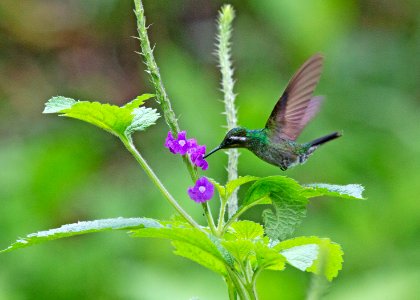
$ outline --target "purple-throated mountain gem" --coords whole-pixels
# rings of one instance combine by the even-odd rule
[[[234,148],[247,148],[257,156],[268,163],[278,166],[284,171],[295,165],[304,163],[311,154],[321,145],[342,135],[337,132],[332,133],[304,144],[294,142],[305,126],[315,115],[318,111],[323,98],[320,96],[313,96],[313,92],[319,80],[321,74],[323,62],[323,55],[316,54],[307,60],[293,76],[282,95],[276,104],[264,128],[262,129],[252,130],[241,127],[237,127],[230,130],[226,135],[220,145],[208,153],[204,158],[221,149]]]

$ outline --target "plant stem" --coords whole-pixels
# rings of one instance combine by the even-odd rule
[[[267,198],[267,195],[265,195],[260,198],[254,201],[250,204],[242,206],[226,223],[225,226],[224,226],[221,234],[223,235],[223,234],[231,224],[232,223],[239,218],[239,216],[252,207],[258,205]]]
[[[173,134],[177,135],[180,130],[176,116],[172,109],[170,101],[163,84],[157,64],[154,58],[153,51],[151,47],[147,32],[146,22],[143,5],[141,0],[134,0],[135,8],[135,13],[137,20],[137,28],[141,49],[142,49],[141,54],[143,56],[150,78],[155,90],[157,101],[161,107],[166,122]],[[198,178],[197,172],[188,156],[184,154],[183,161],[186,166],[192,180],[195,182]],[[208,204],[207,205],[204,211],[209,225],[213,233],[215,228],[213,219]]]
[[[143,5],[141,0],[134,0],[135,7],[134,11],[137,19],[137,29],[139,36],[140,45],[142,50],[141,54],[144,58],[144,62],[146,65],[150,79],[154,87],[156,94],[157,101],[160,105],[164,114],[165,121],[168,125],[173,133],[176,134],[180,131],[179,127],[174,111],[172,110],[170,101],[163,84],[158,67],[154,58],[153,51],[151,47],[147,32],[146,22]]]
[[[137,20],[137,28],[140,44],[142,50],[141,54],[144,58],[144,62],[147,68],[147,72],[150,76],[151,81],[155,90],[157,102],[160,105],[163,112],[165,121],[174,135],[177,135],[180,130],[175,114],[171,106],[171,103],[164,87],[157,64],[155,60],[148,36],[147,32],[146,21],[143,5],[141,0],[134,0],[135,8],[135,13]],[[189,158],[187,156],[183,156],[183,160],[191,177],[195,181],[197,178],[197,173]]]
[[[228,267],[226,269],[228,273],[229,277],[234,285],[236,289],[237,294],[238,294],[240,299],[243,300],[251,300],[252,298],[250,297],[246,288],[236,273]]]
[[[135,147],[133,143],[127,140],[126,138],[120,137],[121,140],[127,149],[134,157],[152,181],[158,188],[165,198],[175,209],[189,224],[198,229],[202,230],[201,228],[192,218],[178,203],[172,196],[159,179]]]
[[[205,215],[211,231],[213,234],[217,236],[218,235],[212,215],[209,205],[209,204],[206,200],[206,202],[202,204]]]
[[[229,300],[237,300],[237,294],[235,286],[229,276],[227,276],[224,278],[227,285],[228,289]]]
[[[222,79],[221,83],[224,96],[225,110],[227,121],[227,129],[230,130],[233,128],[237,127],[237,116],[234,102],[236,96],[233,91],[234,85],[232,60],[231,55],[230,42],[232,29],[231,25],[235,15],[234,11],[231,5],[224,5],[219,13],[217,43],[216,48]],[[238,176],[237,167],[239,154],[237,149],[228,149],[228,165],[227,169],[228,173],[228,181],[235,180]],[[230,218],[236,211],[238,207],[237,190],[235,190],[231,195],[228,201],[228,214]]]
[[[226,207],[227,202],[226,199],[221,199],[221,204],[218,218],[218,222],[217,229],[218,235],[221,235],[223,230],[224,223],[224,219]]]

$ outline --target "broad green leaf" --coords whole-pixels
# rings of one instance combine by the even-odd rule
[[[322,274],[330,281],[337,276],[342,267],[343,257],[343,252],[339,244],[334,243],[330,239],[313,236],[311,237],[300,237],[284,241],[279,243],[272,248],[277,251],[278,251],[287,258],[288,263],[301,270],[305,270],[317,274]],[[309,264],[311,260],[313,262]]]
[[[364,191],[364,187],[358,184],[338,185],[334,185],[318,183],[319,184],[309,184],[304,186],[305,188],[303,192],[303,196],[309,198],[321,196],[331,196],[344,198],[351,199],[362,200],[364,199],[362,195],[363,191]]]
[[[45,105],[45,107],[43,113],[47,114],[50,113],[58,113],[63,110],[66,109],[71,108],[76,102],[78,102],[73,99],[60,96],[59,96],[49,99],[48,101]]]
[[[117,136],[123,136],[126,129],[131,123],[134,117],[130,109],[121,108],[115,105],[105,104],[95,102],[79,101],[72,106],[71,108],[60,111],[63,116],[74,118],[90,123],[111,133]]]
[[[270,248],[264,243],[258,242],[255,246],[256,259],[259,266],[265,269],[276,270],[282,270],[285,268],[286,258],[281,254],[277,251],[274,250]]]
[[[314,263],[307,271],[312,272],[319,275],[322,274],[330,281],[338,275],[338,273],[342,268],[343,259],[342,257],[344,254],[339,244],[330,241],[329,239],[325,238],[320,241],[319,245],[320,249],[320,253],[318,259]]]
[[[24,238],[18,240],[7,248],[1,251],[0,252],[6,252],[25,247],[31,246],[42,242],[84,234],[98,232],[113,230],[126,230],[136,228],[158,228],[163,226],[156,220],[147,218],[120,218],[106,219],[90,221],[86,221],[64,225],[59,228],[57,228],[30,234]]]
[[[298,269],[304,271],[313,265],[314,261],[317,259],[319,252],[319,246],[316,244],[307,244],[305,245],[295,246],[291,248],[284,250],[280,252],[286,258],[288,263]]]
[[[240,262],[244,261],[251,255],[255,255],[254,248],[254,244],[252,241],[244,239],[237,239],[239,240],[234,240],[222,241],[222,245],[236,260]]]
[[[212,255],[216,258],[223,262],[223,257],[220,252],[215,245],[205,233],[197,229],[190,227],[176,227],[168,223],[165,227],[157,228],[144,228],[136,230],[131,231],[132,237],[138,237],[159,238],[168,239],[172,241],[177,241],[186,243],[194,246],[202,250],[207,252]]]
[[[154,125],[156,121],[160,116],[156,111],[156,109],[141,107],[139,108],[135,108],[132,113],[134,117],[130,125],[126,128],[125,133],[125,137],[129,137],[136,131],[141,131],[152,125]]]
[[[177,241],[172,241],[172,245],[177,249],[173,252],[177,255],[184,257],[193,261],[221,275],[226,276],[226,268],[224,264],[218,259],[213,256],[206,251],[204,251],[198,247],[195,246],[188,243]]]
[[[77,119],[90,123],[111,133],[121,138],[122,137],[130,138],[130,136],[134,131],[143,130],[155,123],[159,115],[154,109],[138,108],[136,106],[143,104],[144,101],[153,96],[150,94],[146,94],[136,98],[136,99],[121,107],[115,105],[103,104],[98,102],[80,101],[76,101],[72,99],[63,97],[52,97],[46,104],[44,113],[60,113],[60,115]]]
[[[133,100],[127,103],[122,107],[124,108],[130,109],[132,110],[141,106],[147,100],[155,96],[154,94],[145,94],[138,96]]]
[[[260,238],[264,235],[264,230],[263,226],[257,223],[251,221],[245,220],[241,220],[243,221],[239,221],[232,223],[231,228],[233,231],[233,235],[238,239],[246,239],[251,240],[255,239]]]
[[[228,197],[233,193],[235,189],[242,185],[252,181],[258,180],[260,178],[258,177],[252,176],[246,175],[248,176],[239,177],[236,179],[229,181],[226,185],[226,197]]]
[[[263,214],[263,218],[265,225],[265,232],[271,239],[278,240],[283,240],[290,236],[294,231],[306,214],[307,199],[301,195],[303,189],[295,180],[282,176],[270,176],[256,181],[249,189],[245,198],[243,206],[252,206],[255,204],[264,204],[271,203],[273,208],[264,210]]]

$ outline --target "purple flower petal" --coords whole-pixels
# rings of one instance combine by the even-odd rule
[[[197,147],[190,149],[190,155],[192,163],[198,167],[203,168],[201,169],[206,170],[208,168],[208,164],[204,159],[203,157],[206,151],[206,146],[202,145],[197,145]]]
[[[188,193],[191,199],[198,203],[202,203],[209,200],[213,197],[214,193],[214,185],[205,177],[200,177],[196,182],[194,186],[195,187],[189,187],[188,189]]]
[[[173,146],[174,142],[175,141],[171,131],[169,131],[164,145],[173,153],[175,153]]]
[[[192,139],[188,139],[187,141],[188,147],[188,153],[190,153],[198,146],[197,142],[193,137]]]
[[[168,135],[165,142],[165,147],[167,147],[172,153],[177,154],[185,155],[190,147],[187,140],[186,139],[186,131],[182,131],[178,133],[178,138],[176,139],[175,140],[171,132],[168,132]]]

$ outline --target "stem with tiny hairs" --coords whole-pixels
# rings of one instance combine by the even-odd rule
[[[141,49],[142,50],[140,54],[143,56],[147,71],[150,76],[151,83],[152,83],[155,90],[157,102],[161,107],[166,122],[173,134],[177,135],[180,130],[176,117],[165,89],[160,74],[159,69],[154,58],[153,51],[151,47],[147,32],[146,22],[143,5],[141,0],[134,0],[135,8],[134,12],[137,20],[137,28]],[[192,180],[195,182],[198,178],[197,171],[194,167],[190,159],[187,155],[183,155],[183,161],[186,166]],[[203,205],[204,210],[209,226],[213,233],[215,228],[214,222],[208,204]]]
[[[224,97],[226,120],[227,118],[227,129],[230,130],[233,128],[237,127],[237,115],[235,107],[235,98],[236,96],[233,91],[234,86],[233,73],[230,44],[232,28],[231,25],[235,15],[234,11],[231,5],[224,5],[219,13],[218,24],[218,29],[216,51],[218,57],[220,70],[222,77],[221,84]],[[228,157],[228,164],[227,168],[228,174],[228,181],[235,180],[238,176],[237,166],[239,154],[237,149],[230,149],[227,151]],[[228,201],[228,216],[230,217],[236,213],[238,206],[237,189],[231,195]]]
[[[143,158],[134,145],[134,144],[127,139],[122,137],[120,138],[124,145],[127,149],[134,157],[152,181],[158,188],[165,198],[175,209],[189,224],[198,229],[202,230],[200,226],[194,221],[190,215],[183,210],[183,209],[168,191],[147,163],[145,159]]]
[[[137,19],[137,29],[139,37],[138,38],[140,42],[141,50],[140,54],[143,56],[147,71],[150,76],[150,80],[155,90],[157,102],[161,107],[166,122],[175,137],[180,132],[180,128],[166,91],[163,84],[158,67],[155,60],[148,36],[146,22],[143,5],[141,0],[134,0],[135,7],[134,11]],[[196,181],[197,173],[188,156],[183,156],[183,160],[192,179]]]

